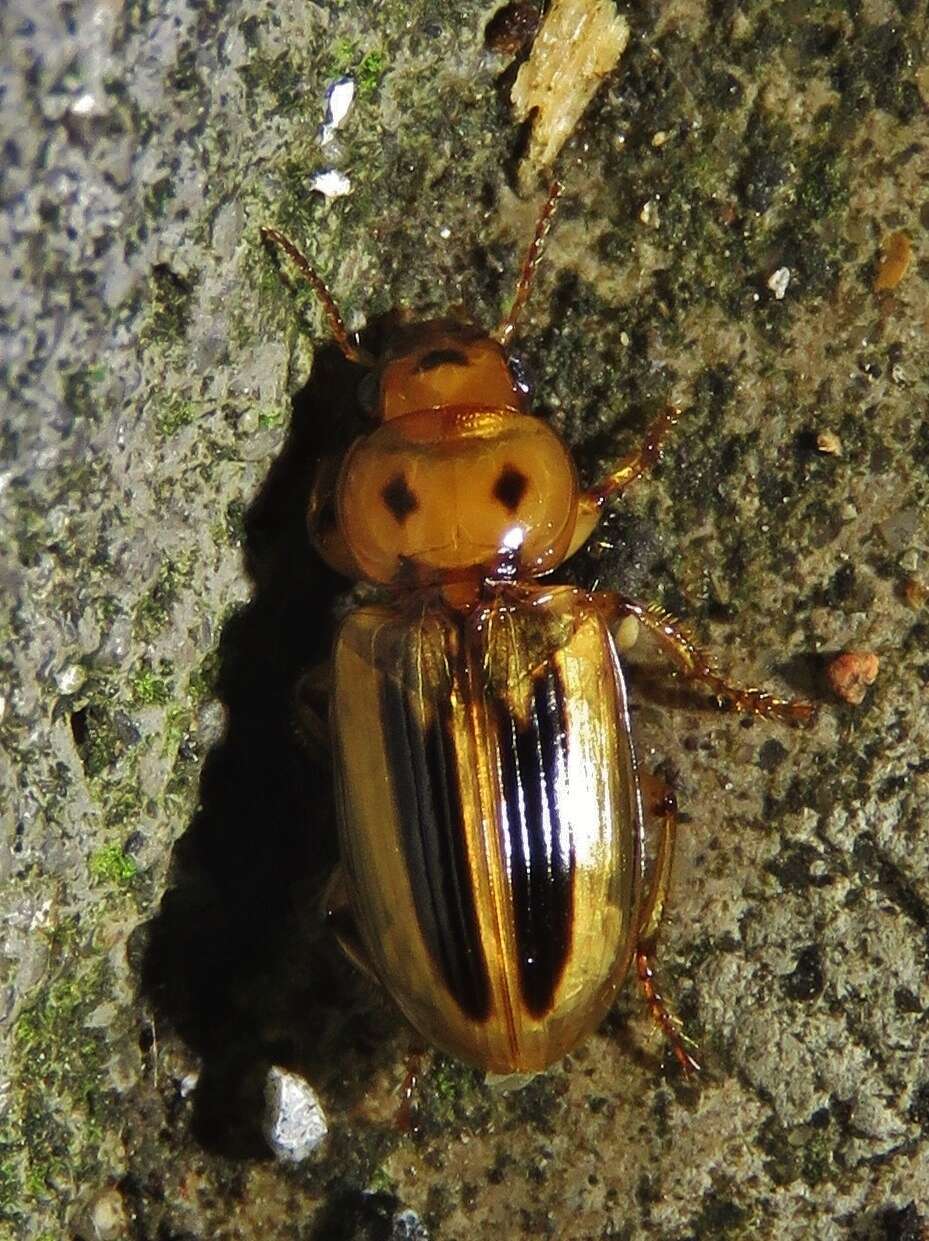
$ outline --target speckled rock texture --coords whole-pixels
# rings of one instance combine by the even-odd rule
[[[566,195],[518,347],[536,380],[536,407],[569,438],[585,477],[628,448],[669,398],[686,409],[661,467],[613,510],[564,578],[657,600],[686,618],[740,678],[824,699],[818,724],[806,732],[728,716],[668,676],[653,651],[635,652],[636,728],[644,763],[673,779],[683,816],[660,974],[706,1067],[696,1083],[682,1080],[629,985],[606,1027],[551,1072],[510,1093],[439,1055],[424,1057],[412,1131],[395,1125],[410,1041],[392,1006],[345,963],[320,923],[321,894],[336,855],[325,752],[296,728],[300,674],[322,661],[349,592],[309,550],[303,519],[313,457],[352,425],[357,375],[332,348],[316,302],[259,243],[260,224],[278,224],[307,250],[357,328],[402,305],[433,314],[460,303],[489,325],[507,304],[537,204],[512,192],[522,142],[507,100],[514,66],[483,46],[494,5],[468,0],[229,0],[10,0],[0,11],[2,471],[0,961],[0,1237],[36,1241],[103,1237],[150,1241],[380,1241],[384,1238],[647,1238],[912,1239],[929,1227],[929,409],[929,43],[920,0],[676,0],[618,5],[633,27],[629,48],[560,157]],[[329,1137],[300,1164],[275,1162],[261,1132],[269,1068],[300,1074],[325,1108]],[[873,650],[881,670],[861,707],[834,698],[823,672],[832,653]],[[347,73],[358,85],[353,109],[330,143],[318,145],[328,83]],[[882,243],[902,231],[913,249],[895,287],[874,291]],[[327,200],[309,184],[331,168],[348,177],[349,193]]]

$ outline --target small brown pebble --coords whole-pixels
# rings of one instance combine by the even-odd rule
[[[527,47],[535,35],[541,19],[541,3],[510,3],[497,11],[485,27],[485,44],[488,49],[503,55],[513,56]]]
[[[892,290],[900,283],[909,268],[912,252],[911,241],[905,232],[899,231],[889,235],[883,243],[873,285],[875,292],[884,292]]]
[[[826,672],[831,688],[843,700],[854,705],[859,705],[864,699],[868,688],[876,679],[879,669],[879,658],[875,653],[867,651],[849,651],[838,655],[828,666]]]

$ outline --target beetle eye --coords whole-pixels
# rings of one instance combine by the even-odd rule
[[[507,359],[507,365],[514,384],[521,395],[527,399],[531,396],[533,385],[525,359],[518,355],[509,355]]]
[[[379,390],[379,376],[373,371],[369,371],[360,381],[357,391],[357,399],[363,411],[367,414],[373,414],[377,409]]]

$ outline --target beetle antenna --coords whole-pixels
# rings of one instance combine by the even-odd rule
[[[368,367],[373,366],[375,360],[370,353],[354,343],[346,328],[344,320],[333,297],[325,283],[298,249],[288,238],[276,229],[262,226],[260,230],[262,239],[277,246],[289,256],[313,289],[322,306],[337,345],[348,360]]]
[[[546,240],[552,224],[558,201],[564,189],[563,183],[555,179],[550,186],[547,197],[538,217],[533,237],[527,250],[510,310],[492,334],[501,345],[506,347],[514,334],[518,321],[530,294],[534,277],[541,258]]]

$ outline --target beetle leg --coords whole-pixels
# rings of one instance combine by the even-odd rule
[[[780,698],[769,692],[758,688],[737,685],[716,671],[711,655],[695,641],[687,627],[657,605],[647,605],[620,594],[608,593],[597,598],[603,598],[609,610],[618,618],[633,617],[650,633],[684,676],[702,683],[711,689],[720,704],[739,712],[774,718],[785,722],[812,723],[816,717],[817,705],[809,700]]]
[[[643,783],[657,785],[656,801],[662,816],[662,834],[650,886],[641,913],[635,955],[637,977],[652,1018],[665,1036],[684,1074],[688,1076],[700,1070],[699,1064],[685,1047],[678,1020],[672,1013],[657,988],[654,966],[655,942],[668,894],[677,828],[677,809],[673,792],[667,784],[656,777],[646,777]]]
[[[637,451],[625,457],[599,482],[580,494],[576,524],[570,545],[565,556],[566,560],[586,542],[595,529],[607,499],[620,494],[632,483],[642,476],[659,460],[667,436],[680,417],[681,410],[674,406],[668,406],[649,425]]]
[[[379,981],[358,933],[348,896],[344,873],[341,866],[337,865],[326,885],[323,896],[326,920],[344,954],[358,970],[379,985]]]
[[[662,920],[669,887],[677,832],[677,806],[673,790],[667,782],[656,775],[642,772],[639,777],[643,792],[643,800],[652,812],[661,815],[661,835],[656,858],[652,870],[649,888],[641,911],[638,932],[638,940],[647,943],[654,941]]]
[[[295,693],[295,711],[299,735],[308,747],[314,758],[328,762],[330,758],[330,733],[327,721],[327,701],[329,689],[329,669],[326,663],[304,673],[298,680]]]
[[[656,986],[653,962],[654,958],[651,948],[640,944],[635,953],[637,975],[645,1000],[655,1024],[659,1026],[685,1076],[689,1076],[700,1071],[700,1064],[688,1051],[684,1043],[684,1039],[680,1031],[678,1019],[672,1014]]]

